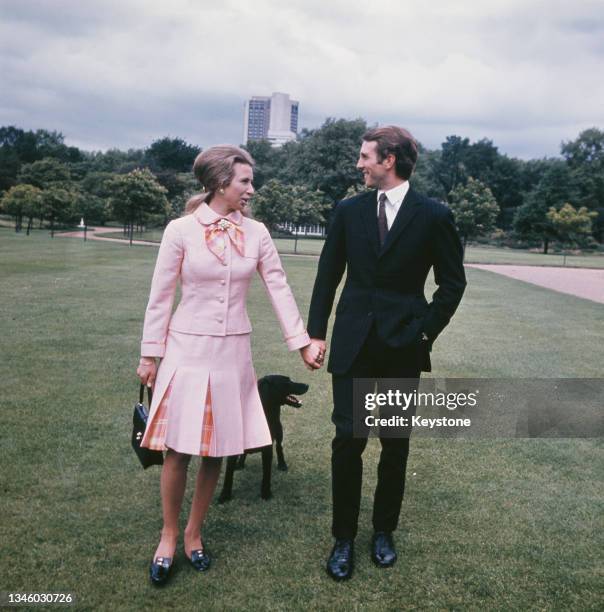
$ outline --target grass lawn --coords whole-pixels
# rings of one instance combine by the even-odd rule
[[[539,252],[482,245],[476,246],[469,245],[466,249],[465,263],[498,264],[571,267],[604,268],[604,254],[599,254],[564,255],[559,253],[552,253],[544,254]]]
[[[302,410],[284,409],[285,445],[290,471],[274,473],[272,501],[259,499],[260,457],[249,457],[245,472],[236,474],[233,502],[211,508],[204,536],[215,560],[208,575],[197,575],[186,566],[180,550],[174,580],[162,591],[148,585],[147,569],[161,525],[158,469],[141,470],[130,447],[131,415],[137,392],[136,367],[142,322],[156,249],[56,238],[37,232],[28,238],[0,228],[2,431],[2,519],[0,530],[5,565],[0,582],[0,591],[75,592],[79,609],[304,609],[601,610],[603,554],[603,454],[600,440],[412,440],[406,493],[397,541],[401,559],[393,569],[380,572],[369,560],[370,519],[379,445],[372,439],[364,455],[366,468],[354,579],[338,585],[325,576],[323,565],[330,548],[330,381],[327,372],[308,373],[297,354],[287,352],[261,282],[253,283],[249,303],[257,374],[283,373],[311,385]],[[433,354],[434,376],[535,377],[594,377],[602,375],[604,309],[601,305],[470,268],[467,294],[453,322],[437,342]],[[283,258],[302,312],[307,312],[316,260]],[[192,487],[188,488],[185,507],[190,503]]]
[[[573,267],[604,268],[604,255],[598,254],[566,255],[566,259],[562,254],[556,253],[544,254],[525,250],[486,246],[475,246],[469,245],[466,250],[466,263],[501,264],[547,266],[564,266]],[[311,255],[319,255],[323,245],[323,239],[299,239],[296,245],[293,238],[289,239],[277,238],[275,242],[280,253],[287,254],[293,253]],[[135,240],[142,240],[160,242],[163,233],[162,229],[152,229],[142,232],[135,232],[133,236]],[[102,234],[107,237],[126,239],[122,231]]]

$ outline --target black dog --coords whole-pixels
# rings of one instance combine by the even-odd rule
[[[258,380],[258,387],[259,393],[271,435],[272,440],[276,442],[278,469],[286,472],[288,468],[284,458],[282,443],[283,439],[283,430],[280,418],[281,406],[286,405],[299,408],[302,404],[296,396],[306,393],[308,389],[308,385],[291,381],[289,377],[278,375],[268,375]],[[228,458],[222,491],[218,499],[218,503],[224,503],[232,498],[232,490],[234,470],[244,468],[246,454],[236,456],[232,456]],[[266,500],[272,498],[271,485],[271,473],[273,453],[273,444],[261,448],[263,474],[261,488],[261,497]]]

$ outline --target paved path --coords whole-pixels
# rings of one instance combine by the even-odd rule
[[[119,232],[121,228],[113,227],[87,227],[87,239],[111,242],[124,244],[129,244],[129,240],[125,237],[124,239],[105,237],[101,234]],[[71,232],[56,233],[54,237],[70,237],[84,239],[84,231],[75,231]],[[159,243],[150,241],[138,240],[133,240],[131,244],[150,246],[159,246]]]
[[[528,266],[489,264],[466,264],[467,267],[482,269],[553,290],[591,300],[600,303],[604,303],[604,269],[571,268],[563,267]]]

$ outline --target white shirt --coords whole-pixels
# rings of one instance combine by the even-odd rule
[[[379,214],[379,199],[381,194],[385,193],[387,198],[385,205],[385,210],[388,229],[390,230],[402,203],[409,189],[409,181],[404,181],[403,183],[387,191],[378,190],[377,195],[377,214]]]

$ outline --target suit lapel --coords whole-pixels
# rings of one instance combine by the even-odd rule
[[[380,250],[377,220],[377,193],[376,189],[366,193],[360,212],[362,221],[367,233],[369,243],[370,243],[377,256]]]
[[[410,187],[403,201],[395,218],[394,222],[387,235],[386,240],[379,254],[381,258],[391,247],[419,210],[420,199],[416,195],[415,191]],[[373,214],[376,216],[376,228],[377,226],[377,215]]]

